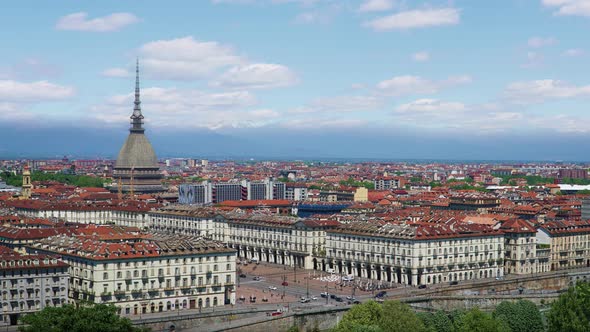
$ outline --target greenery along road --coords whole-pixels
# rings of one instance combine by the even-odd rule
[[[485,332],[535,332],[539,331],[556,332],[564,331],[573,332],[585,332],[590,331],[590,285],[586,283],[578,283],[563,294],[554,302],[546,313],[544,317],[535,304],[526,300],[520,300],[516,302],[501,302],[492,313],[486,313],[476,308],[469,310],[455,310],[449,313],[441,311],[434,313],[415,313],[409,306],[398,301],[386,301],[382,304],[371,301],[356,305],[351,308],[332,332],[399,332],[403,331],[424,332],[468,332],[472,331]]]
[[[84,175],[76,175],[57,173],[47,173],[35,171],[31,173],[31,181],[54,181],[66,184],[68,184],[80,187],[103,187],[105,180],[99,177],[88,176]],[[17,186],[22,186],[22,175],[15,175],[11,172],[3,171],[0,176],[8,185]]]

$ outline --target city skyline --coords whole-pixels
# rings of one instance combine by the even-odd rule
[[[207,156],[293,158],[464,159],[477,160],[588,160],[584,152],[590,147],[589,118],[584,112],[590,88],[581,69],[587,61],[588,42],[582,37],[583,29],[590,27],[590,11],[582,0],[553,1],[549,0],[504,1],[484,6],[462,1],[441,1],[414,3],[384,0],[356,1],[270,0],[217,0],[194,3],[180,1],[165,7],[152,2],[140,7],[130,3],[73,4],[65,1],[34,5],[39,9],[30,14],[31,2],[8,5],[2,17],[9,29],[3,29],[7,51],[0,65],[0,116],[3,142],[0,151],[4,156],[47,157],[65,154],[112,157],[124,140],[133,102],[134,61],[138,56],[142,65],[142,103],[148,132],[158,156]],[[29,12],[34,23],[18,19]],[[12,38],[16,30],[21,38]]]

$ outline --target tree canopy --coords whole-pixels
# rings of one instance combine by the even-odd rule
[[[590,286],[588,283],[580,282],[574,286],[569,288],[567,292],[561,295],[552,305],[550,310],[547,315],[548,332],[566,331],[575,332],[590,331]]]
[[[60,332],[64,331],[73,332],[131,332],[150,331],[147,329],[134,327],[129,319],[120,317],[117,313],[117,309],[114,305],[96,304],[84,304],[77,308],[72,305],[65,305],[61,307],[46,307],[42,310],[38,312],[26,315],[22,318],[22,322],[26,325],[18,327],[21,332]]]
[[[31,181],[54,181],[79,187],[103,187],[105,180],[99,177],[96,177],[84,175],[75,175],[59,173],[47,173],[35,171],[31,173]],[[15,175],[9,172],[1,172],[0,176],[8,185],[17,186],[22,186],[22,175]]]
[[[533,332],[542,331],[544,328],[543,319],[542,315],[537,307],[533,302],[526,300],[520,300],[516,302],[511,302],[505,301],[499,304],[493,313],[493,317],[506,322],[512,331],[525,332]]]
[[[369,301],[362,304],[353,306],[344,316],[338,325],[333,330],[333,332],[347,332],[351,331],[360,332],[384,332],[411,331],[416,332],[427,331],[423,323],[409,306],[398,301],[384,301],[381,305],[373,301]]]

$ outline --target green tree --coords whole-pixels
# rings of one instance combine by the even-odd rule
[[[117,313],[117,309],[114,305],[96,304],[84,304],[77,308],[72,305],[65,305],[61,307],[46,307],[42,310],[38,312],[24,316],[21,321],[26,325],[18,327],[21,332],[60,332],[64,331],[71,332],[129,332],[150,331],[146,329],[134,327],[129,319],[125,318],[119,317]]]
[[[567,292],[563,294],[551,305],[551,308],[547,315],[548,332],[568,331],[575,332],[590,331],[590,284],[581,282],[569,288]]]
[[[460,322],[456,327],[455,331],[460,332],[510,332],[511,330],[505,321],[498,319],[496,319],[489,314],[483,312],[477,308],[473,308],[465,313]]]
[[[438,311],[435,313],[419,313],[418,316],[421,319],[428,331],[439,332],[453,332],[454,328],[452,321],[446,313],[442,311]]]
[[[512,302],[504,301],[498,305],[493,313],[493,317],[505,321],[510,327],[512,331],[525,332],[531,332],[542,331],[544,328],[542,315],[537,307],[533,302],[526,300],[519,300],[518,302]]]
[[[398,301],[386,301],[382,303],[383,309],[383,313],[379,321],[379,325],[383,331],[394,332],[400,332],[409,331],[416,332],[427,331],[427,330],[423,323],[409,306]]]
[[[369,301],[361,304],[355,305],[345,314],[340,322],[333,330],[333,332],[347,332],[357,328],[373,326],[377,325],[383,314],[383,309],[381,305],[374,301]]]

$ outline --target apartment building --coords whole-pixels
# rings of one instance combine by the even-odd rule
[[[187,205],[171,205],[149,212],[149,229],[156,232],[162,232],[170,234],[199,235],[210,239],[214,233],[213,219],[220,214],[214,208],[206,208]]]
[[[447,224],[423,224],[419,225],[397,224],[385,224],[366,222],[353,222],[326,231],[326,256],[317,262],[321,269],[331,268],[340,273],[382,281],[412,285],[431,284],[444,282],[503,276],[504,238],[502,233],[487,226],[461,223]]]
[[[0,246],[0,326],[16,325],[22,315],[39,311],[48,306],[60,306],[67,303],[68,293],[68,265],[52,257],[45,255],[23,255],[12,250],[7,247]]]
[[[551,270],[556,270],[577,268],[590,266],[590,220],[574,221],[560,220],[542,224],[538,229],[536,236],[538,243],[550,248],[550,260]]]
[[[107,242],[85,237],[59,236],[47,238],[28,247],[28,251],[45,254],[58,255],[69,265],[70,281],[69,299],[73,303],[83,300],[99,303],[112,303],[119,307],[123,314],[136,314],[209,307],[235,303],[235,272],[236,252],[218,243],[200,237],[157,234],[153,234],[151,238],[138,241]]]
[[[504,233],[505,245],[505,274],[518,274],[522,275],[549,271],[551,267],[550,264],[550,249],[546,246],[537,244],[537,231],[529,222],[519,219],[515,219],[507,221],[501,225],[500,230]]]

